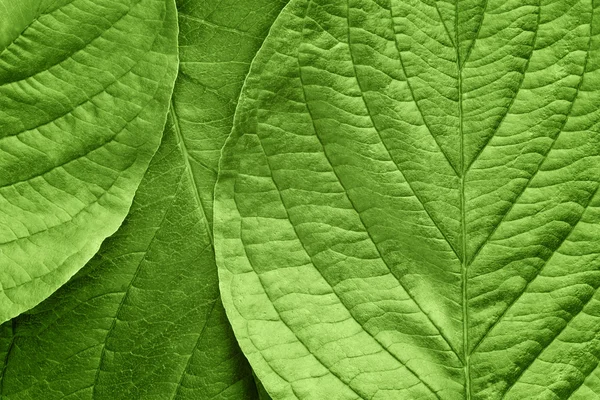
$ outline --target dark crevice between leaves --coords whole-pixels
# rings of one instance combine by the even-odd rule
[[[16,327],[17,323],[14,317],[10,322],[10,342],[6,351],[6,355],[5,355],[1,371],[0,372],[0,400],[4,394],[4,386],[5,378],[11,356],[13,354],[13,350],[15,346],[16,336]]]

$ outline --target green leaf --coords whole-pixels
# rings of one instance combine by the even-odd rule
[[[130,213],[121,229],[104,244],[99,254],[67,285],[31,312],[13,320],[13,344],[5,358],[1,395],[3,399],[61,399],[65,398],[94,399],[140,399],[144,398],[213,399],[222,391],[221,398],[242,399],[250,397],[234,396],[253,389],[252,377],[235,342],[222,335],[227,322],[219,300],[212,247],[194,195],[174,130],[169,129],[140,186]],[[11,337],[7,331],[2,337]]]
[[[598,363],[600,356],[600,158],[600,2],[587,0],[468,0],[451,2],[408,0],[293,0],[279,17],[254,62],[239,103],[234,130],[224,149],[215,203],[215,243],[223,301],[244,354],[271,395],[277,399],[592,399],[600,393]]]
[[[178,1],[181,69],[175,88],[164,137],[137,192],[130,212],[120,230],[104,243],[98,255],[68,283],[35,309],[2,326],[0,338],[0,399],[124,399],[256,400],[258,396],[252,373],[234,338],[219,297],[217,274],[210,232],[213,186],[215,181],[219,150],[230,132],[238,96],[251,61],[284,3],[270,0],[245,1],[243,6],[232,0]]]
[[[272,399],[269,395],[264,387],[260,381],[256,376],[254,376],[258,394],[258,399],[261,400],[272,400]]]
[[[177,70],[177,28],[174,2],[163,0],[100,0],[18,1],[0,0],[0,172],[0,323],[36,305],[63,284],[97,252],[103,240],[116,231],[127,214],[135,192],[152,156],[158,147]]]

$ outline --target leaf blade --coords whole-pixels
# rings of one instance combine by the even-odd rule
[[[0,179],[1,227],[0,231],[1,261],[3,266],[0,320],[5,321],[36,305],[63,284],[95,254],[104,239],[116,231],[126,215],[140,180],[159,143],[166,110],[164,101],[171,93],[176,73],[175,29],[174,18],[160,2],[141,1],[92,3],[81,1],[55,3],[52,7],[44,1],[18,5],[3,1],[4,7],[38,8],[23,32],[10,42],[0,55],[0,167],[4,173]],[[128,36],[131,29],[138,31],[137,36]]]
[[[251,58],[283,3],[259,0],[245,3],[237,17],[224,20],[223,10],[231,9],[236,2],[211,1],[179,2],[182,70],[176,83],[163,140],[136,194],[133,205],[122,227],[104,243],[98,255],[71,281],[34,310],[14,320],[15,332],[5,323],[0,345],[2,355],[9,354],[0,383],[2,398],[30,398],[157,399],[256,399],[258,395],[250,369],[235,341],[220,301],[209,223],[212,195],[211,181],[216,177],[215,149],[227,138],[240,88]],[[228,44],[237,50],[213,55],[212,48]],[[227,76],[212,80],[211,75],[216,67],[227,71]],[[207,65],[211,56],[219,58],[219,65]],[[204,90],[210,82],[216,90]],[[223,30],[233,34],[223,37]]]
[[[255,60],[240,101],[234,130],[224,150],[215,202],[215,239],[223,300],[240,343],[261,381],[277,399],[327,398],[334,391],[344,398],[554,398],[567,398],[592,374],[597,363],[594,292],[599,285],[595,276],[595,195],[600,174],[595,164],[598,156],[595,72],[585,60],[597,37],[592,25],[596,4],[581,0],[558,4],[546,2],[456,2],[453,38],[448,11],[432,1],[325,1],[293,1],[281,16]],[[489,328],[514,299],[519,305],[498,328]],[[536,162],[545,163],[531,188],[526,180],[540,168]],[[580,101],[584,70],[590,81]],[[577,109],[573,125],[567,121],[570,108]],[[542,265],[560,248],[548,269]],[[549,146],[561,134],[558,148]],[[474,10],[481,15],[467,18]]]

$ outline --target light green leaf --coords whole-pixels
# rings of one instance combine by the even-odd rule
[[[258,394],[258,399],[261,400],[272,400],[272,399],[264,387],[264,386],[256,376],[254,376]]]
[[[174,2],[170,0],[61,0],[57,1],[33,0],[22,1],[0,0],[0,323],[36,305],[63,284],[97,252],[103,240],[117,230],[128,212],[135,192],[152,156],[158,147],[177,70],[177,28]]]
[[[258,396],[252,373],[234,338],[219,297],[217,274],[210,233],[213,185],[215,181],[219,150],[231,130],[235,105],[251,60],[284,3],[267,0],[246,1],[242,7],[233,0],[178,1],[181,54],[181,71],[176,84],[163,141],[140,186],[129,214],[120,230],[104,243],[98,255],[67,284],[35,309],[4,325],[0,337],[0,399],[65,399],[128,400],[132,399],[255,400]]]
[[[450,2],[411,0],[293,0],[280,16],[254,62],[239,103],[234,130],[224,149],[215,203],[215,244],[224,304],[242,348],[269,393],[276,399],[590,399],[599,397],[598,362],[600,355],[600,238],[600,2],[588,0],[467,0]]]

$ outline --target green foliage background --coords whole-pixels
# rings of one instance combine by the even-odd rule
[[[250,400],[435,399],[600,399],[600,257],[600,48],[598,0],[22,0],[0,0],[0,323],[0,399],[246,399]]]

